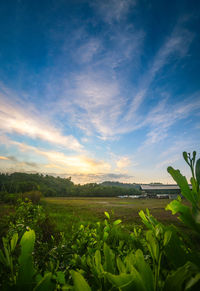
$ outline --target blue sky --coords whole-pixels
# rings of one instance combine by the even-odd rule
[[[159,181],[167,184],[173,182],[165,169],[170,165],[179,168],[189,178],[189,173],[182,159],[182,151],[200,150],[200,34],[200,1],[103,0],[99,1],[58,0],[54,1],[2,0],[0,6],[0,143],[0,170],[4,172],[21,171],[47,173],[66,177],[71,176],[75,183],[98,182],[109,180],[145,183]]]

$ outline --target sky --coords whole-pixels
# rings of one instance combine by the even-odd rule
[[[199,156],[200,146],[200,1],[138,0],[43,0],[39,1],[27,0],[1,0],[0,7],[0,172],[36,172],[65,177],[71,176],[75,183],[101,182],[106,180],[136,183],[148,183],[153,182],[172,183],[173,181],[167,172],[167,167],[172,166],[179,169],[189,179],[190,174],[182,157],[182,152],[196,150]]]

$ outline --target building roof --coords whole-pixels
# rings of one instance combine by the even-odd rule
[[[163,185],[141,185],[141,189],[145,191],[146,190],[177,190],[181,188],[177,185],[165,185],[161,184]]]

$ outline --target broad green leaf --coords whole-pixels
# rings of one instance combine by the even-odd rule
[[[179,219],[185,224],[189,227],[196,231],[198,235],[200,232],[200,225],[197,223],[196,222],[191,210],[188,206],[184,205],[179,201],[175,200],[174,200],[169,204],[167,205],[165,209],[167,210],[171,210],[173,215],[174,214],[178,213],[180,214]]]
[[[42,279],[43,278],[41,274],[37,274],[35,277],[35,282],[38,283],[39,283]]]
[[[99,274],[101,274],[103,272],[103,268],[101,262],[101,254],[99,250],[96,250],[94,257],[95,263],[97,269]]]
[[[131,274],[126,274],[122,273],[119,275],[115,275],[108,273],[106,274],[106,278],[111,282],[113,286],[119,288],[120,290],[127,291],[133,291],[131,290],[138,291],[146,291],[146,289],[143,283],[143,281],[140,275],[134,267],[133,268],[133,272],[132,270]]]
[[[187,209],[191,210],[188,207],[188,206],[182,204],[181,201],[174,200],[168,204],[165,209],[165,210],[169,210],[171,211],[173,215],[180,212],[182,213],[186,212],[185,213],[189,210]]]
[[[91,291],[91,289],[87,282],[81,274],[77,272],[72,270],[71,272],[73,281],[74,283],[74,291]]]
[[[104,212],[105,216],[110,220],[110,216],[108,212]]]
[[[105,225],[104,231],[106,232],[110,231],[110,226],[108,224],[106,227]]]
[[[191,191],[188,184],[187,180],[186,180],[185,176],[182,175],[179,170],[176,170],[171,167],[168,167],[167,170],[169,173],[173,178],[179,186],[181,190],[181,194],[189,201],[192,203],[194,202],[191,196]]]
[[[115,225],[115,226],[121,223],[123,221],[119,219],[115,221],[114,221],[113,225]]]
[[[115,275],[108,273],[106,273],[106,277],[110,282],[112,285],[120,289],[121,290],[131,290],[133,281],[134,278],[132,274],[125,274],[123,273],[119,275]]]
[[[126,269],[125,265],[119,257],[117,257],[117,266],[120,274],[121,273],[126,273]]]
[[[148,230],[150,231],[147,231],[146,235],[146,239],[148,243],[148,247],[151,253],[153,260],[154,258],[157,262],[159,253],[159,247],[158,243],[154,237],[152,231]]]
[[[168,231],[165,231],[164,235],[164,239],[163,244],[165,247],[169,242],[171,238],[172,234],[173,233],[169,230],[166,230]]]
[[[196,196],[198,189],[197,191],[198,188],[196,179],[192,177],[190,180],[192,185],[192,190],[195,192],[190,194],[192,194],[192,196],[197,203],[198,198],[197,194]]]
[[[18,233],[15,233],[12,238],[10,243],[11,247],[11,252],[13,252],[16,246],[18,239]]]
[[[183,153],[183,157],[187,164],[189,165],[188,159],[188,155],[187,152],[184,151]]]
[[[142,209],[139,213],[140,218],[141,216],[142,222],[148,227],[146,228],[153,229],[153,227],[149,222],[143,210]]]
[[[64,285],[65,283],[65,276],[63,272],[59,271],[57,272],[56,273],[56,281],[60,284]]]
[[[195,216],[195,221],[199,226],[200,224],[200,211],[198,211]]]
[[[196,163],[195,171],[197,183],[200,188],[200,159],[198,159]]]
[[[196,283],[200,281],[200,273],[199,273],[194,276],[196,277],[191,278],[187,284],[186,285],[185,290],[191,290],[191,289]]]
[[[92,260],[90,256],[87,256],[86,261],[88,266],[91,267],[92,265]]]
[[[141,216],[142,221],[146,226],[148,229],[153,230],[154,230],[155,226],[159,223],[150,213],[149,209],[146,209],[146,215],[142,209],[139,213],[140,218]]]
[[[193,164],[196,158],[196,151],[193,151],[193,159],[192,157],[193,162]]]
[[[146,263],[144,259],[143,253],[139,248],[135,253],[135,261],[134,265],[137,270],[139,273],[145,286],[146,290],[151,291],[155,290],[154,289],[154,286],[153,273],[149,265],[149,264]]]
[[[55,285],[52,281],[52,273],[48,272],[50,273],[46,273],[38,283],[34,289],[32,290],[37,291],[51,291],[55,290]]]
[[[4,237],[2,238],[4,251],[5,257],[4,255],[6,262],[6,266],[10,267],[11,263],[10,254],[10,249],[7,239]]]
[[[150,216],[150,212],[148,208],[146,208],[146,213],[149,217]]]
[[[183,242],[181,241],[174,228],[175,227],[171,227],[172,234],[170,239],[167,245],[165,245],[165,250],[164,250],[169,262],[171,263],[174,269],[176,269],[184,265],[189,259],[188,253],[184,245],[183,247]]]
[[[96,250],[95,255],[95,263],[98,267],[101,263],[101,254],[99,250]]]
[[[5,256],[4,255],[3,251],[1,249],[0,252],[0,261],[3,265],[7,266],[7,261]]]
[[[137,250],[135,255],[131,253],[125,258],[126,268],[126,272],[131,273],[133,276],[133,280],[132,287],[134,287],[133,290],[145,290],[152,291],[154,290],[153,285],[153,274],[150,268],[150,267],[144,260],[143,254],[141,250]]]
[[[110,235],[106,232],[104,232],[103,236],[104,242],[108,237]]]
[[[193,264],[191,262],[187,262],[185,265],[179,268],[171,274],[169,275],[168,276],[165,282],[164,289],[164,291],[180,291],[185,290],[184,287],[185,283],[188,282],[188,281],[197,270],[197,267]]]
[[[163,234],[163,228],[161,224],[157,224],[159,225],[156,225],[155,230],[155,234],[157,238],[160,238]]]
[[[115,265],[114,261],[115,259],[115,255],[111,249],[110,249],[106,243],[104,243],[104,245],[103,250],[105,259],[104,266],[104,270],[111,273],[114,273],[115,269]]]
[[[35,272],[33,264],[33,260],[32,253],[34,248],[35,238],[35,234],[34,230],[29,230],[24,233],[20,242],[21,248],[21,253],[18,260],[19,264],[19,272],[17,281],[17,285],[22,286],[23,285],[31,286],[31,284],[33,281],[33,276]]]
[[[133,253],[128,254],[125,258],[124,261],[124,262],[126,266],[126,272],[129,273],[134,272],[135,270],[134,263],[135,265],[135,257]]]

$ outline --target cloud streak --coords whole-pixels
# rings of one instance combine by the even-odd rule
[[[106,172],[110,171],[111,167],[110,164],[101,160],[93,159],[83,155],[68,155],[61,152],[54,151],[50,150],[41,149],[24,143],[11,140],[5,137],[4,142],[7,146],[15,146],[20,152],[24,153],[31,154],[35,153],[39,158],[41,157],[46,159],[46,163],[40,164],[40,168],[43,169],[47,168],[50,169],[58,169],[64,171],[70,171],[70,173],[89,173]],[[14,162],[19,162],[15,157],[9,157],[8,155],[7,160],[10,160]],[[34,163],[24,162],[27,166],[34,166]]]
[[[12,169],[16,169],[13,171],[21,171],[33,169],[37,169],[38,170],[40,166],[40,164],[33,162],[26,161],[22,160],[19,160],[17,157],[13,156],[0,156],[0,160],[4,163],[3,164],[4,169],[9,169],[9,172]]]
[[[105,1],[107,0],[104,0],[100,1],[93,1],[95,2],[91,5],[94,6],[99,13],[103,21],[104,21],[109,24],[111,24],[114,22],[118,22],[124,20],[130,9],[131,8],[135,6],[136,2],[137,1],[129,0],[111,0]]]
[[[86,135],[95,135],[104,140],[112,140],[122,135],[144,128],[149,128],[147,135],[147,142],[155,143],[167,137],[167,130],[178,120],[183,118],[184,114],[179,113],[179,118],[177,115],[177,110],[172,109],[175,114],[176,118],[170,118],[171,121],[167,123],[157,122],[162,115],[155,111],[160,104],[153,106],[149,105],[148,112],[142,112],[143,107],[147,108],[145,104],[149,99],[148,95],[151,90],[151,87],[158,74],[162,76],[164,67],[169,64],[172,60],[177,62],[187,55],[190,46],[194,38],[194,34],[184,28],[186,20],[178,21],[176,25],[169,36],[167,36],[155,55],[148,63],[146,72],[140,78],[137,85],[132,85],[127,89],[121,74],[116,74],[116,68],[124,65],[129,66],[129,62],[137,62],[143,52],[143,48],[144,32],[136,30],[132,26],[131,29],[126,27],[124,33],[113,30],[108,30],[108,35],[113,34],[110,48],[106,47],[100,37],[99,39],[89,38],[78,50],[82,51],[81,58],[89,64],[78,72],[71,75],[70,80],[65,82],[66,86],[62,97],[59,102],[57,110],[65,113],[70,114],[72,123],[83,131]],[[163,118],[172,116],[163,110]],[[110,8],[118,2],[108,2]],[[98,61],[92,58],[97,54],[98,56]],[[126,15],[125,10],[121,10],[122,15]],[[165,99],[165,106],[170,106]],[[176,107],[183,105],[176,103]],[[124,6],[117,5],[119,9]],[[190,106],[190,112],[194,109]],[[107,5],[104,1],[103,7]],[[112,18],[119,19],[113,12],[116,17]],[[188,96],[183,96],[186,100]]]
[[[132,182],[133,178],[133,176],[123,173],[124,174],[109,173],[103,174],[105,173],[89,174],[74,174],[69,173],[61,175],[63,177],[67,177],[71,176],[73,182],[81,184],[90,183],[101,183],[105,181],[115,181],[128,182],[126,183]]]
[[[164,106],[165,102],[164,101],[161,107],[159,103],[158,108],[155,108],[151,111],[149,113],[146,120],[147,124],[151,124],[151,128],[148,134],[147,133],[147,138],[144,144],[144,146],[148,146],[152,144],[156,143],[162,140],[168,136],[168,130],[177,122],[183,119],[185,119],[193,112],[198,112],[200,109],[200,92],[197,92],[197,93],[183,101],[170,105],[168,104]]]
[[[178,60],[186,55],[189,49],[191,43],[194,38],[194,34],[185,29],[181,27],[179,22],[175,27],[170,36],[166,38],[166,40],[157,53],[153,61],[150,65],[150,69],[142,77],[140,83],[140,87],[139,91],[133,99],[131,103],[125,119],[126,121],[132,119],[132,117],[135,117],[134,114],[137,111],[144,101],[147,93],[151,84],[155,78],[158,73],[170,62],[171,58]]]
[[[19,105],[18,103],[13,100],[11,93],[8,95],[1,93],[0,96],[0,132],[9,134],[16,133],[16,134],[30,137],[34,139],[39,139],[50,143],[55,145],[59,145],[75,151],[79,151],[83,150],[83,146],[79,142],[78,140],[71,135],[67,136],[63,134],[59,128],[57,128],[48,121],[41,117],[39,112],[34,108],[29,108],[29,104],[25,103]]]
[[[0,160],[9,160],[9,158],[5,156],[0,156]]]

